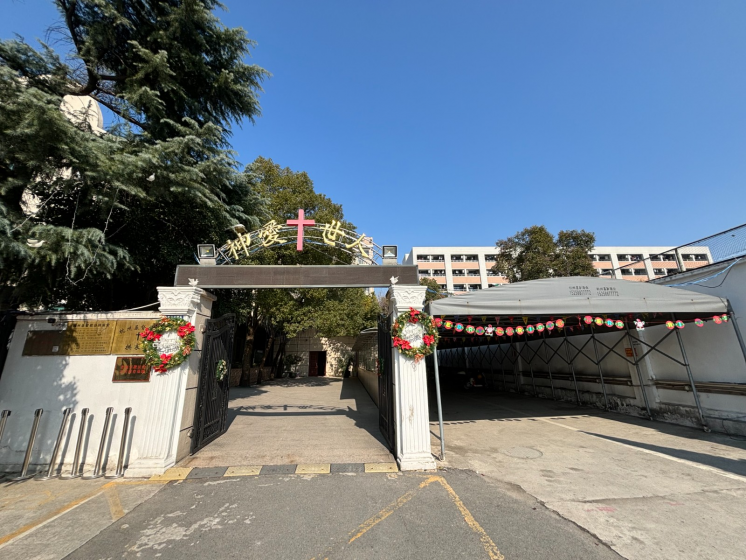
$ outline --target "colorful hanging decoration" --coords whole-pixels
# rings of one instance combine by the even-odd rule
[[[392,327],[393,346],[398,349],[400,353],[407,357],[414,359],[416,363],[433,352],[433,347],[437,344],[439,336],[434,321],[430,316],[410,307],[409,311],[398,316]],[[421,339],[421,343],[416,347],[412,346],[412,340]],[[408,325],[417,325],[412,327]]]
[[[675,327],[679,329],[683,329],[685,326],[684,322],[680,320],[678,320],[674,322],[675,326]]]
[[[614,321],[611,319],[606,319],[605,324],[608,327],[613,327],[614,325]]]
[[[615,322],[615,326],[619,329],[623,329],[624,327],[624,322],[620,320],[618,320]]]
[[[545,325],[541,323],[538,323],[536,326],[536,331],[540,333],[544,331]],[[547,325],[549,324],[548,322]]]
[[[635,324],[636,330],[641,331],[643,331],[645,327],[645,323],[642,319],[638,318],[636,319],[635,320]]]
[[[694,324],[698,327],[703,327],[704,325],[704,320],[703,322],[700,318],[696,318],[694,321]]]
[[[489,323],[485,329],[485,334],[488,336],[492,336],[495,330],[495,328],[490,324]]]
[[[557,319],[555,322],[555,326],[558,328],[564,328],[565,324],[565,321],[562,319]],[[547,327],[549,328],[548,324]]]
[[[448,320],[447,319],[444,323],[444,325],[445,329],[449,330],[453,328],[453,324],[452,321]]]
[[[511,327],[507,327],[505,331],[505,334],[512,337],[514,333],[514,329]]]
[[[529,334],[533,334],[535,330],[535,327],[532,325],[528,325],[526,328],[526,332]]]
[[[594,320],[594,321],[597,326],[601,326],[604,324],[604,320],[600,317],[596,317]]]
[[[441,327],[443,322],[442,319],[443,318],[434,318],[434,322],[436,327]]]
[[[466,333],[469,334],[474,334],[475,330],[475,327],[471,325],[467,325],[465,328]]]
[[[505,329],[502,327],[500,327],[498,326],[495,331],[497,336],[503,336],[505,333]]]
[[[460,323],[456,323],[454,327],[455,331],[460,333],[461,332],[464,330],[464,325]]]
[[[520,336],[521,335],[523,335],[524,331],[524,327],[520,326],[517,326],[515,330],[516,334]]]
[[[555,325],[556,324],[552,321],[548,321],[545,325],[545,327],[548,331],[552,331],[554,329]],[[538,325],[537,326],[538,328]]]
[[[721,316],[715,315],[714,317],[713,315],[713,320],[716,324],[720,324],[722,323],[722,319]]]
[[[485,330],[483,327],[479,326],[475,329],[476,334],[480,336],[484,335],[485,331]]]
[[[666,321],[665,325],[669,330],[673,330],[675,326],[673,321],[669,321]]]
[[[593,321],[593,317],[589,315],[586,315],[583,319],[584,323],[587,324],[591,324]]]
[[[728,322],[729,320],[729,316],[727,314],[723,314],[721,317],[722,321],[724,322]]]

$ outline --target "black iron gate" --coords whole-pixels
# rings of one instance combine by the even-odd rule
[[[380,316],[378,323],[378,362],[379,384],[379,427],[392,453],[396,453],[395,445],[396,431],[394,413],[395,409],[393,385],[393,366],[392,362],[393,350],[390,320],[390,316]]]
[[[195,412],[191,453],[194,453],[224,433],[226,429],[226,421],[228,404],[230,371],[235,327],[235,315],[230,314],[206,321],[199,372],[199,380]]]

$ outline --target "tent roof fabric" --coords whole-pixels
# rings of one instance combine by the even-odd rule
[[[578,314],[673,313],[714,314],[727,312],[727,300],[717,297],[677,288],[668,287],[642,282],[591,277],[564,277],[513,283],[433,301],[429,305],[429,313],[434,316],[481,316],[485,315],[494,316],[505,315],[526,316]]]

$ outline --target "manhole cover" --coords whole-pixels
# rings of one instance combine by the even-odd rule
[[[522,447],[513,447],[503,451],[503,453],[511,457],[529,459],[534,459],[542,457],[543,453],[537,450],[532,448]]]

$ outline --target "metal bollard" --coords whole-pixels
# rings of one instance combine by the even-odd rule
[[[101,468],[102,466],[103,456],[111,415],[113,411],[113,407],[107,407],[103,430],[93,474],[88,477],[83,477],[86,479],[94,479],[102,477]]]
[[[0,416],[0,442],[1,442],[8,416],[10,416],[11,412],[10,410],[3,410]]]
[[[20,476],[10,479],[14,481],[22,481],[33,477],[35,475],[28,475],[27,473],[36,436],[40,419],[43,413],[43,409],[36,409],[34,416],[34,421],[31,432]]]
[[[83,471],[82,467],[78,470],[80,458],[86,427],[86,423],[89,410],[88,408],[84,408],[81,412],[80,419],[80,426],[71,472],[69,476],[60,478],[67,479],[81,478]]]
[[[52,454],[49,466],[46,475],[37,478],[40,480],[47,480],[58,477],[54,475],[54,471],[62,441],[64,433],[66,429],[69,418],[71,412],[71,408],[67,408],[63,410],[63,416],[58,435]]]
[[[131,407],[126,407],[122,430],[122,435],[121,439],[116,471],[114,475],[107,476],[106,478],[119,478],[123,476],[124,469],[123,466],[125,447],[128,427],[131,411]]]

